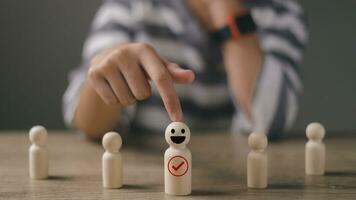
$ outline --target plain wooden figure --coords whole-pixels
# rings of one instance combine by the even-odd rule
[[[42,126],[34,126],[29,132],[29,137],[31,144],[30,148],[29,149],[29,170],[30,178],[33,179],[44,179],[48,178],[48,154],[46,145],[47,143],[48,134],[46,129]]]
[[[247,184],[249,188],[266,188],[268,183],[268,169],[267,156],[265,152],[265,148],[267,147],[268,142],[267,138],[264,134],[260,133],[251,133],[248,139],[248,143],[251,149],[252,149],[250,153],[248,154],[247,163]]]
[[[123,168],[122,157],[120,151],[120,149],[122,145],[122,141],[121,137],[118,133],[114,132],[109,132],[104,135],[104,136],[102,140],[102,144],[105,150],[105,152],[102,157],[102,163],[103,187],[109,189],[118,188],[122,187],[123,183]]]
[[[309,175],[323,175],[325,171],[325,146],[322,140],[324,138],[325,134],[325,128],[319,123],[316,122],[309,124],[306,129],[306,135],[309,140],[306,144],[305,149],[305,166],[306,174]]]
[[[165,138],[168,144],[169,144],[169,148],[165,151],[164,158],[164,175],[165,189],[165,193],[171,195],[189,195],[191,192],[191,180],[192,158],[190,150],[186,146],[190,139],[190,131],[187,125],[181,122],[172,122],[166,129],[165,134]]]

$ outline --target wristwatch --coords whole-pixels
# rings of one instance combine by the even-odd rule
[[[227,25],[220,29],[211,33],[211,38],[215,41],[219,43],[223,43],[225,41],[229,39],[237,40],[242,36],[251,33],[255,32],[257,28],[251,15],[249,11],[244,11],[238,15],[236,14],[229,15],[227,18]]]

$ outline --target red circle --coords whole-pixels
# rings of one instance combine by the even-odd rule
[[[175,156],[171,158],[170,158],[167,165],[168,169],[168,170],[170,173],[171,174],[174,176],[178,177],[182,176],[186,174],[189,168],[189,164],[187,160],[182,156]],[[178,157],[184,160],[187,165],[186,170],[181,174],[175,175],[177,174],[175,174],[171,171],[169,165],[170,167],[170,162],[175,158],[177,158]]]

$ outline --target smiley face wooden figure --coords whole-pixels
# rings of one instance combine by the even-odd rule
[[[186,146],[190,139],[190,130],[187,125],[181,122],[171,122],[166,129],[165,134],[165,138],[168,144],[169,144],[169,148],[165,151],[164,160],[164,166],[165,188],[165,193],[171,195],[189,195],[191,192],[191,168],[192,170],[191,154],[190,150],[186,148]]]

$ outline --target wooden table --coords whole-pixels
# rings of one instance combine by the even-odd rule
[[[163,136],[141,135],[125,137],[123,149],[124,161],[124,182],[125,186],[121,189],[108,190],[102,188],[101,173],[101,158],[103,151],[101,144],[87,141],[75,133],[63,132],[50,132],[48,145],[50,158],[50,176],[48,180],[35,181],[29,179],[28,170],[28,150],[29,144],[27,132],[1,132],[0,137],[0,199],[44,199],[48,200],[63,199],[173,199],[284,199],[356,199],[356,137],[325,138],[327,150],[327,172],[325,176],[304,176],[304,146],[306,142],[304,138],[283,140],[269,144],[268,150],[269,162],[269,188],[264,190],[246,189],[246,157],[248,150],[245,136],[233,136],[226,134],[193,134],[189,146],[193,156],[193,192],[191,196],[183,197],[174,197],[163,194],[163,155],[167,146]]]

